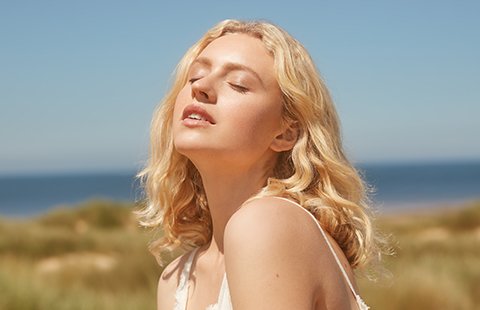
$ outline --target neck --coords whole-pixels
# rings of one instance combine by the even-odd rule
[[[241,206],[244,202],[259,191],[265,184],[270,171],[269,165],[262,164],[258,164],[248,170],[240,169],[235,171],[230,168],[223,169],[217,166],[206,169],[199,169],[201,176],[211,215],[212,221],[212,239],[208,249],[210,251],[223,253],[223,239],[226,224],[230,218]]]

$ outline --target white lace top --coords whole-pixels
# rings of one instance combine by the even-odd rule
[[[175,303],[174,310],[186,310],[189,291],[189,277],[193,260],[198,249],[194,249],[191,253],[188,258],[181,273],[178,286],[175,295]],[[345,278],[350,289],[355,297],[359,310],[368,310],[369,308],[356,292],[342,265],[324,231],[314,216],[307,210],[302,207],[297,203],[288,199],[280,197],[274,197],[288,201],[298,206],[303,210],[311,217],[313,218],[318,227],[336,261],[336,262]],[[223,278],[217,302],[216,304],[209,305],[205,310],[232,310],[230,295],[226,273]]]

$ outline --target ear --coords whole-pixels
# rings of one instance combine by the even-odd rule
[[[270,147],[273,151],[277,152],[281,152],[290,150],[293,148],[297,141],[299,133],[298,125],[296,121],[290,121],[285,124],[282,132],[276,136],[274,138]]]

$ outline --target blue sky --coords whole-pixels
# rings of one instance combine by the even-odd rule
[[[291,33],[309,49],[332,93],[342,122],[345,147],[349,156],[354,162],[443,161],[480,159],[480,89],[480,18],[480,1],[253,1],[248,0],[239,2],[219,1],[164,3],[157,1],[1,1],[0,6],[0,175],[53,172],[137,170],[147,157],[148,133],[152,111],[167,89],[172,71],[183,53],[211,26],[226,18],[265,19],[276,23]]]

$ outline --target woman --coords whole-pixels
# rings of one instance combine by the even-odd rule
[[[337,115],[327,90],[320,78],[310,57],[304,47],[283,30],[269,23],[226,20],[215,26],[189,50],[179,64],[173,86],[155,113],[152,123],[150,161],[140,175],[144,180],[149,204],[140,213],[143,226],[162,228],[162,237],[150,246],[155,254],[178,248],[189,251],[172,262],[164,270],[158,283],[158,309],[367,309],[357,293],[352,269],[363,266],[378,253],[368,215],[363,184],[357,173],[343,154]]]

